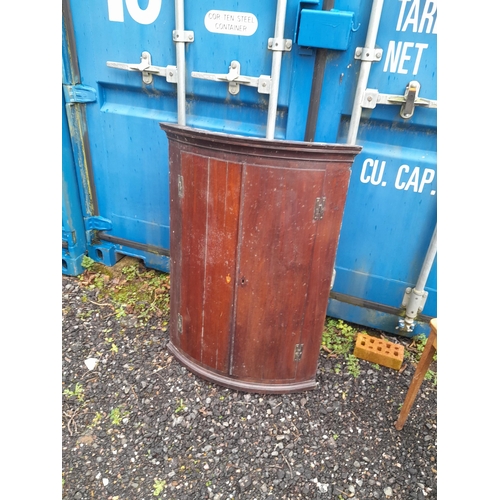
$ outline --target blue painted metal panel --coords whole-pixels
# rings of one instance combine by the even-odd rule
[[[346,50],[349,46],[349,41],[353,25],[354,12],[341,11],[337,9],[333,9],[330,11],[323,11],[308,9],[302,9],[300,17],[300,26],[297,43],[302,46],[322,48],[334,50]]]
[[[151,54],[153,66],[176,65],[176,54],[171,32],[175,29],[173,0],[116,0],[79,2],[71,0],[76,54],[62,53],[65,68],[77,57],[81,80],[70,82],[95,90],[97,100],[86,99],[84,125],[90,162],[79,161],[77,169],[90,256],[111,265],[123,254],[135,255],[157,268],[168,270],[169,226],[168,146],[157,122],[177,122],[177,86],[156,75],[151,84],[144,84],[140,73],[108,67],[106,61],[139,64],[143,50]],[[436,223],[437,172],[436,153],[436,110],[417,107],[411,119],[400,118],[400,105],[380,105],[363,111],[357,142],[365,148],[354,162],[336,261],[336,278],[328,311],[331,315],[394,333],[405,288],[414,286]],[[204,2],[185,0],[185,29],[194,32],[194,42],[186,44],[187,126],[256,137],[265,137],[268,95],[259,93],[255,87],[241,85],[238,95],[230,95],[227,82],[202,80],[191,76],[192,72],[227,74],[232,61],[239,61],[242,75],[257,77],[271,74],[272,51],[268,50],[268,39],[274,36],[276,2],[254,2],[250,0],[208,0]],[[420,97],[436,99],[436,14],[434,2],[385,0],[376,46],[384,51],[379,62],[373,62],[367,87],[382,94],[403,95],[410,80],[420,82]],[[335,0],[335,11],[352,12],[350,31],[342,30],[343,45],[332,45],[332,40],[323,41],[319,24],[316,45],[336,46],[346,50],[328,50],[315,141],[345,143],[360,66],[355,49],[364,47],[372,3],[359,0]],[[288,0],[284,36],[293,41],[292,51],[283,53],[275,138],[303,141],[317,50],[299,43],[314,36],[315,23],[332,13],[322,13],[319,1]],[[425,286],[429,293],[423,314],[437,316],[436,261]],[[301,32],[300,16],[304,9],[306,21]],[[419,322],[415,332],[425,329],[425,323]],[[90,91],[74,95],[91,96]],[[80,139],[73,133],[72,143]],[[98,225],[104,219],[109,226]]]
[[[65,102],[63,97],[62,104],[62,240],[63,244],[62,253],[62,273],[68,275],[75,276],[83,272],[82,264],[82,260],[86,252],[86,244],[85,229],[79,193],[78,182],[73,155],[65,107]]]
[[[412,118],[405,120],[399,115],[400,105],[377,105],[374,110],[364,109],[357,142],[364,150],[354,161],[336,262],[337,277],[333,291],[397,308],[401,306],[405,289],[415,285],[436,224],[437,204],[436,110],[417,107]],[[407,84],[416,79],[421,85],[420,96],[429,99],[437,99],[436,31],[437,13],[433,2],[389,2],[384,4],[376,46],[384,50],[381,62],[372,64],[368,87],[384,94],[403,95]],[[336,140],[343,143],[346,139],[355,87],[354,83],[349,83],[342,107],[342,117]],[[437,316],[436,260],[434,261],[425,289],[429,294],[423,312],[428,316]],[[366,319],[370,314],[366,309],[348,312],[354,321],[397,333],[397,322],[393,322],[390,329],[387,323]],[[332,301],[329,308],[329,314],[344,316],[349,306]],[[416,334],[422,329],[419,325],[411,335]],[[364,34],[357,46],[363,46]]]

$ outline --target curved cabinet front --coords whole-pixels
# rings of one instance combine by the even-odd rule
[[[192,372],[205,379],[235,389],[249,392],[272,393],[295,392],[314,388],[316,371],[338,240],[352,163],[361,147],[332,144],[273,141],[209,132],[161,122],[169,143],[171,232],[171,317],[169,351]]]

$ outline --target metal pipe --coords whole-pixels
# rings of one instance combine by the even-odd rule
[[[266,132],[266,139],[274,139],[277,111],[278,97],[280,78],[282,55],[282,50],[273,50],[271,76],[271,89],[269,98]],[[277,5],[274,37],[276,41],[284,39],[284,29],[286,12],[287,0],[278,0]]]
[[[415,286],[415,290],[423,291],[432,266],[434,261],[435,256],[437,252],[437,226],[436,226],[433,233],[429,247],[426,254],[417,282]]]
[[[175,41],[176,51],[177,81],[177,100],[178,122],[179,125],[186,125],[186,91],[185,87],[186,79],[185,50],[185,41]],[[175,27],[178,32],[184,32],[184,0],[175,0]]]
[[[405,312],[405,318],[399,320],[398,330],[402,330],[406,332],[412,332],[414,329],[416,316],[423,310],[427,296],[427,292],[424,289],[437,252],[437,227],[436,225],[426,255],[424,259],[416,285],[413,289],[409,288],[406,289],[403,304],[406,307]]]
[[[362,60],[356,90],[347,137],[347,144],[352,145],[356,143],[362,109],[361,105],[364,93],[366,89],[371,68],[371,61],[366,61]],[[373,0],[373,1],[364,49],[374,49],[378,32],[384,0]]]
[[[313,142],[315,137],[321,96],[325,70],[326,60],[328,53],[327,49],[317,48],[313,73],[313,78],[310,96],[306,126],[304,138],[304,142]],[[323,11],[331,11],[334,7],[334,0],[324,0],[322,8]]]

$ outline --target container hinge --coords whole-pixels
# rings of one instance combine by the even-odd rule
[[[291,51],[292,45],[293,43],[291,39],[290,39],[269,38],[268,41],[268,49],[274,51],[287,51],[287,52]]]
[[[89,103],[97,101],[97,93],[95,89],[89,86],[82,85],[81,83],[76,85],[63,85],[63,87],[66,103]]]
[[[172,34],[174,43],[175,42],[190,43],[194,42],[194,31],[182,30],[173,30]]]
[[[179,334],[182,334],[183,332],[183,318],[181,314],[179,313],[178,312],[177,319],[177,329]]]
[[[383,54],[383,50],[378,48],[374,48],[370,49],[370,48],[357,47],[355,51],[355,59],[363,61],[374,62],[380,62]]]
[[[271,77],[264,75],[257,77],[244,76],[240,74],[240,63],[234,59],[229,66],[229,72],[226,74],[220,74],[191,71],[191,77],[207,80],[224,82],[228,83],[230,95],[238,95],[240,88],[240,84],[255,87],[257,87],[258,93],[269,94],[271,89]]]
[[[303,352],[303,344],[296,344],[295,348],[294,359],[295,361],[299,361],[301,359]]]
[[[406,88],[403,96],[397,95],[381,94],[375,89],[366,89],[363,98],[361,105],[364,108],[374,109],[377,104],[396,105],[401,105],[400,116],[405,119],[412,118],[416,106],[419,106],[429,108],[437,108],[437,100],[426,99],[419,97],[420,85],[419,81],[410,81]]]
[[[313,220],[319,220],[323,219],[326,203],[326,197],[318,197],[315,204]]]
[[[153,83],[153,76],[163,76],[170,83],[177,83],[177,67],[171,65],[164,67],[153,66],[151,54],[144,50],[141,55],[141,62],[137,64],[131,63],[126,63],[107,61],[106,64],[109,67],[129,71],[134,71],[141,72],[143,83],[147,85]]]
[[[183,198],[184,196],[184,184],[183,177],[182,175],[178,175],[178,194],[180,198]]]
[[[87,230],[108,231],[112,229],[112,225],[111,221],[100,216],[91,216],[86,219],[87,225]]]
[[[62,241],[67,243],[68,247],[74,246],[76,243],[76,232],[74,231],[64,231],[63,229],[62,234]]]

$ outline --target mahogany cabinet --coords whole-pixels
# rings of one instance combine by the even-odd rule
[[[247,392],[274,393],[296,392],[314,388],[316,371],[337,246],[352,162],[362,147],[333,144],[274,141],[210,132],[161,122],[160,127],[166,132],[169,148],[171,226],[171,317],[169,351],[192,372],[209,381]]]

